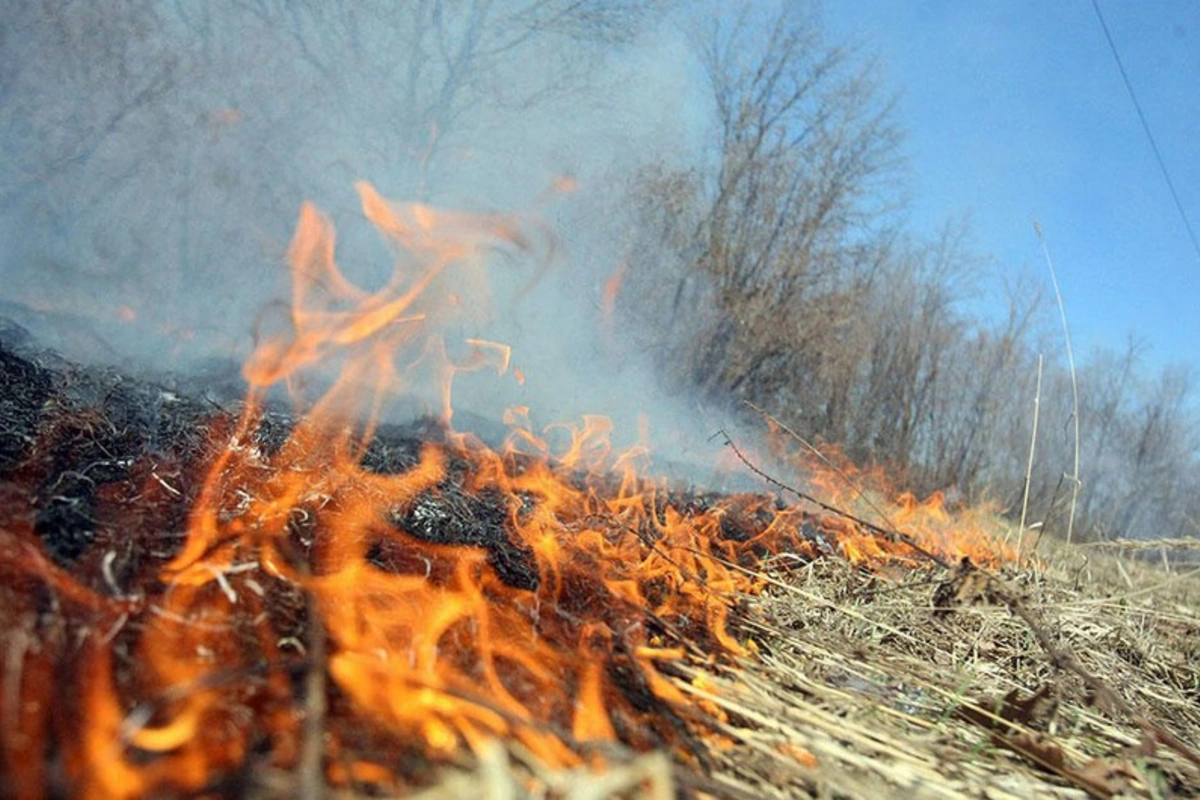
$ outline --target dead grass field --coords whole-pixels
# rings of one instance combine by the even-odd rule
[[[699,662],[680,668],[676,683],[701,709],[716,743],[709,753],[663,755],[612,754],[615,765],[597,772],[553,773],[541,771],[519,752],[496,745],[471,768],[450,773],[422,798],[551,796],[578,799],[603,797],[862,798],[1200,797],[1200,766],[1188,758],[1200,736],[1200,567],[1170,567],[1123,550],[1041,541],[1036,562],[998,574],[1000,591],[1010,593],[1061,650],[1117,695],[1118,701],[1097,694],[1076,671],[1056,664],[1024,618],[987,592],[964,592],[961,578],[924,570],[869,572],[834,557],[800,566],[780,558],[767,569],[768,588],[744,607],[743,628],[757,654],[730,670]],[[1176,740],[1176,750],[1157,739],[1156,727]]]

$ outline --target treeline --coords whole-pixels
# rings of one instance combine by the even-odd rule
[[[1140,348],[1084,355],[1078,370],[1078,416],[1055,310],[1031,283],[1014,282],[998,313],[981,320],[969,314],[980,266],[965,225],[952,223],[929,240],[906,234],[902,134],[869,60],[823,41],[819,20],[796,2],[773,16],[766,4],[674,4],[657,0],[431,0],[422,3],[229,0],[200,4],[19,2],[0,17],[0,303],[60,322],[66,343],[96,344],[83,322],[110,320],[112,357],[139,353],[161,365],[242,353],[266,306],[288,294],[282,255],[300,202],[315,199],[340,220],[357,213],[348,198],[354,179],[369,178],[390,195],[493,210],[525,207],[557,174],[583,171],[563,248],[599,274],[613,268],[612,243],[630,230],[620,309],[663,375],[683,394],[761,405],[810,438],[839,445],[860,464],[880,464],[903,486],[919,492],[951,488],[958,497],[1018,510],[1039,397],[1029,519],[1063,530],[1077,486],[1078,532],[1101,536],[1195,536],[1200,515],[1200,447],[1191,375],[1180,368],[1149,374]],[[556,313],[528,312],[511,327],[536,346],[597,338],[576,307]],[[389,263],[351,233],[338,239],[343,266],[357,282],[386,281]],[[705,85],[699,112],[685,83],[698,75]],[[712,122],[703,147],[694,146],[696,118]],[[588,302],[580,294],[574,273],[567,302]]]
[[[1028,520],[1064,534],[1073,521],[1074,538],[1192,536],[1200,532],[1200,435],[1191,375],[1183,368],[1148,371],[1136,342],[1122,352],[1091,352],[1079,363],[1074,386],[1053,301],[1028,280],[1010,285],[1002,313],[982,319],[967,312],[980,262],[970,251],[967,225],[951,224],[928,242],[904,234],[899,132],[874,80],[872,65],[822,41],[816,20],[790,10],[768,21],[751,13],[697,33],[696,43],[706,70],[715,117],[709,157],[700,165],[647,167],[631,185],[638,236],[624,310],[638,319],[661,372],[678,389],[721,401],[754,403],[817,442],[834,443],[859,464],[880,465],[904,488],[923,493],[942,488],[966,502],[992,502],[1015,516],[1021,512],[1034,424],[1039,432],[1029,485]]]
[[[627,119],[599,106],[614,79],[609,65],[620,61],[640,32],[658,25],[657,4],[640,0],[421,0],[215,0],[199,3],[105,0],[83,3],[9,0],[0,16],[0,300],[35,311],[28,323],[49,320],[78,357],[139,357],[160,367],[185,367],[208,356],[244,355],[252,328],[266,306],[289,294],[284,255],[300,204],[311,199],[341,221],[359,215],[354,181],[367,179],[391,196],[443,205],[509,211],[526,207],[563,168],[549,157],[591,124],[603,132]],[[343,268],[365,285],[387,280],[391,265],[368,232],[357,236],[347,223],[339,240]]]

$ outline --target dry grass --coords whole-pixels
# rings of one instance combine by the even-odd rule
[[[860,569],[833,555],[810,563],[785,553],[757,566],[762,592],[733,601],[734,632],[752,652],[735,663],[705,655],[693,641],[686,660],[666,667],[687,701],[677,710],[696,735],[673,740],[698,743],[692,751],[640,754],[618,744],[585,745],[591,767],[550,770],[512,741],[479,746],[472,755],[458,753],[431,784],[432,764],[421,763],[411,784],[422,798],[508,798],[699,797],[969,797],[1200,796],[1200,620],[1200,567],[1174,564],[1154,551],[1195,549],[1195,542],[1155,542],[1145,554],[1135,542],[1071,546],[1045,538],[1036,543],[1038,557],[999,575],[933,566]],[[131,493],[124,524],[93,550],[93,583],[121,594],[105,547],[129,546],[130,530],[171,531],[173,509],[184,508],[183,482],[200,447],[203,405],[172,399],[172,415],[128,437],[101,413],[69,413],[59,433],[75,462],[111,466],[151,435],[185,433],[172,460],[160,460],[142,483],[117,470],[109,484],[165,487],[157,504]],[[389,776],[413,765],[377,764],[385,779],[364,777],[361,791],[330,789],[322,772],[326,714],[321,629],[308,640],[315,668],[307,674],[305,756],[289,770],[255,760],[222,793],[260,798],[380,796]],[[38,613],[28,583],[12,580],[5,610],[28,608],[10,627],[5,689],[6,733],[20,729],[18,713],[41,713],[17,693],[29,674],[48,686],[51,640],[34,638],[49,617]],[[54,394],[49,375],[14,357],[7,366],[28,391],[7,406],[8,458],[32,441]],[[1003,524],[976,509],[938,518],[933,538],[993,526],[994,540],[1002,539]],[[882,535],[906,521],[870,492],[854,494],[845,509],[864,518],[893,518],[871,535]],[[17,547],[6,555],[18,576],[34,562],[35,579],[72,587],[49,561]],[[125,397],[137,409],[163,402],[163,392],[125,384],[121,395],[84,386],[88,394]],[[63,513],[59,529],[92,522]],[[25,502],[22,485],[13,483],[7,496]],[[53,490],[61,497],[67,490],[60,470]],[[89,619],[79,629],[85,637],[95,624]]]
[[[981,596],[949,609],[934,608],[952,577],[945,572],[871,573],[834,558],[802,565],[779,558],[764,575],[769,585],[747,608],[742,631],[756,654],[732,668],[700,663],[680,664],[675,683],[694,701],[713,746],[707,754],[676,754],[672,775],[663,756],[615,754],[607,768],[553,774],[541,771],[528,759],[502,748],[484,754],[474,769],[455,772],[424,797],[625,797],[840,798],[1200,797],[1200,767],[1156,740],[1147,725],[1160,727],[1185,744],[1200,742],[1200,580],[1195,571],[1165,571],[1161,564],[1043,541],[1043,558],[1035,565],[1000,576],[1001,584],[1082,668],[1109,686],[1134,714],[1124,713],[1091,690],[1080,676],[1047,653],[1025,618]]]
[[[712,700],[733,714],[758,721],[752,734],[726,754],[729,774],[760,796],[882,797],[975,797],[1188,796],[1200,790],[1200,771],[1177,754],[1146,743],[1144,732],[1133,719],[1106,712],[1093,702],[1078,675],[1056,668],[1024,621],[1003,606],[984,604],[938,614],[932,606],[933,587],[919,574],[888,582],[838,561],[825,561],[793,574],[762,598],[760,631],[764,655],[740,676],[721,681]],[[1091,576],[1065,548],[1047,564],[1010,576],[1008,585],[1019,592],[1025,607],[1037,611],[1059,647],[1070,649],[1089,672],[1111,685],[1129,705],[1185,742],[1200,742],[1200,599],[1195,576],[1171,576],[1140,563],[1122,567],[1136,588],[1114,583],[1102,556],[1090,558]],[[1001,721],[989,717],[997,702],[1015,690],[1021,700],[1041,690],[1050,701]],[[738,763],[750,753],[770,760],[774,775],[766,780]],[[1061,765],[1036,761],[1061,751]],[[797,749],[811,754],[811,760],[785,757]],[[1005,743],[1029,743],[1023,754]]]

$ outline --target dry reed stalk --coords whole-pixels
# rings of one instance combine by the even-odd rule
[[[1031,480],[1037,439],[1040,408],[1041,389],[1043,370],[1043,355],[1039,353],[1038,362],[1031,438],[1024,483],[1021,514],[1018,532],[1017,551],[1019,558],[1024,558],[1023,541],[1026,528],[1026,523]]]
[[[1050,274],[1062,327],[1071,381],[1073,406],[1072,415],[1074,434],[1073,473],[1070,477],[1072,484],[1071,502],[1066,537],[1067,544],[1073,542],[1073,527],[1077,509],[1079,491],[1081,487],[1080,474],[1080,418],[1078,385],[1076,368],[1065,308],[1056,273],[1040,223],[1035,220],[1033,224]]]

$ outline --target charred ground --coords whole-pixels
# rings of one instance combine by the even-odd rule
[[[758,595],[733,599],[729,623],[754,654],[747,658],[714,657],[713,633],[701,620],[667,619],[616,601],[585,563],[562,577],[561,601],[548,619],[575,631],[587,620],[616,629],[635,620],[684,650],[663,672],[692,704],[665,703],[619,638],[604,669],[623,700],[610,715],[621,744],[590,752],[608,765],[602,770],[547,770],[515,744],[441,762],[357,718],[353,705],[332,683],[324,684],[323,727],[339,744],[342,762],[363,759],[393,764],[405,789],[462,797],[480,788],[584,797],[592,784],[632,796],[648,790],[692,796],[877,796],[905,792],[917,797],[1197,796],[1198,772],[1187,743],[1200,735],[1200,681],[1194,573],[1173,575],[1085,550],[1055,551],[1048,562],[1001,575],[970,569],[862,569],[836,557],[837,524],[814,512],[793,527],[791,548],[762,540],[782,504],[771,496],[732,498],[681,490],[657,495],[658,514],[700,515],[722,504],[718,539],[737,545],[739,567],[758,574]],[[179,552],[213,447],[233,429],[236,411],[226,400],[74,364],[34,351],[11,329],[0,347],[0,570],[6,661],[4,680],[5,795],[70,796],[77,792],[79,761],[68,739],[94,721],[75,687],[86,686],[85,642],[108,642],[127,725],[156,722],[173,701],[141,687],[136,650],[144,612],[165,590],[160,571]],[[286,580],[261,577],[261,610],[287,657],[264,661],[261,628],[244,618],[229,631],[230,647],[242,655],[208,680],[238,688],[249,747],[217,768],[200,794],[287,797],[325,778],[281,754],[266,721],[286,710],[311,709],[319,638],[305,594]],[[381,427],[361,457],[362,466],[381,475],[412,470],[429,444],[451,448],[446,478],[393,508],[389,522],[405,534],[438,547],[481,549],[503,585],[533,592],[545,577],[512,526],[539,506],[540,498],[473,489],[477,468],[441,425],[426,421]],[[372,567],[402,575],[445,566],[417,563],[397,538],[381,537],[367,552]],[[264,411],[253,442],[267,454],[281,449],[297,422],[287,411]],[[299,507],[289,528],[289,558],[305,565],[323,533]],[[379,790],[379,784],[348,779],[339,791],[360,797]],[[580,474],[577,487],[603,493],[605,480]],[[641,753],[663,749],[673,755],[674,768]],[[665,584],[645,587],[649,597],[673,590]],[[134,758],[152,766],[156,754],[136,751]],[[161,796],[179,795],[162,775]],[[634,531],[653,547],[655,530]],[[284,688],[268,679],[281,670]]]

